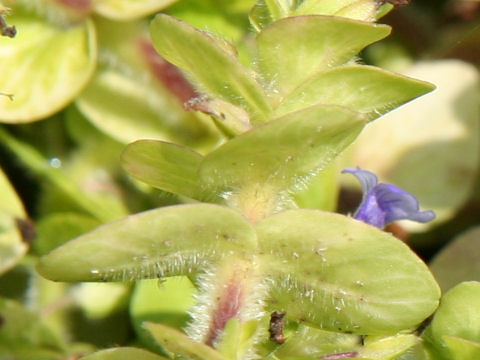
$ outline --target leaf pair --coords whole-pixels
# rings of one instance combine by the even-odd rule
[[[439,289],[427,268],[402,242],[375,228],[341,215],[312,210],[292,210],[269,217],[254,226],[235,211],[218,205],[196,204],[163,208],[142,213],[105,225],[58,248],[41,260],[38,269],[43,276],[56,281],[123,281],[186,274],[196,274],[208,270],[231,252],[245,259],[256,258],[270,291],[267,301],[267,310],[286,310],[288,317],[296,321],[302,320],[325,329],[365,334],[391,334],[403,329],[413,328],[434,311],[438,303]]]
[[[197,199],[211,199],[219,201],[222,194],[240,191],[254,184],[261,184],[265,188],[271,187],[274,192],[283,192],[296,186],[310,176],[322,169],[353,141],[365,124],[365,119],[359,114],[344,108],[333,106],[313,106],[304,110],[295,112],[251,130],[231,140],[206,156],[202,156],[185,147],[157,141],[140,141],[129,145],[123,153],[122,162],[127,171],[137,178],[161,189]]]

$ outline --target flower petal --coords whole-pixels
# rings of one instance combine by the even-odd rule
[[[358,168],[356,169],[346,169],[342,172],[350,173],[357,177],[362,186],[363,192],[363,199],[354,216],[357,219],[380,228],[384,227],[389,223],[398,220],[411,220],[424,223],[432,220],[436,217],[433,211],[419,211],[419,202],[415,196],[393,185],[389,184],[378,183],[377,178],[374,173]]]

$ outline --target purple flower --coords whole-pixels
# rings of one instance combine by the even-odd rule
[[[341,173],[350,173],[357,177],[362,186],[363,192],[363,197],[360,205],[354,215],[355,218],[362,221],[382,229],[391,222],[398,220],[411,220],[423,223],[429,222],[435,218],[434,211],[419,211],[419,203],[415,196],[393,185],[389,184],[378,183],[376,175],[371,172],[358,168],[354,169],[344,169]]]

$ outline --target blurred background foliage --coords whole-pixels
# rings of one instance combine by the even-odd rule
[[[164,0],[96,0],[4,0],[3,5],[12,8],[5,21],[18,29],[16,38],[0,38],[0,140],[0,320],[14,318],[18,327],[0,330],[0,353],[23,349],[15,355],[20,359],[75,359],[74,354],[87,354],[97,348],[142,344],[147,348],[159,350],[140,324],[145,320],[159,321],[180,328],[186,324],[194,288],[187,278],[173,278],[159,285],[156,281],[142,281],[135,284],[74,284],[54,283],[41,278],[34,269],[37,258],[70,239],[106,222],[146,209],[190,201],[179,196],[146,186],[127,175],[120,167],[120,155],[125,145],[138,139],[154,139],[186,144],[204,154],[225,140],[205,114],[185,110],[183,104],[197,93],[181,73],[155,53],[148,35],[149,17],[160,11],[176,16],[195,26],[226,37],[240,49],[240,59],[249,60],[252,34],[247,17],[254,0]],[[351,180],[338,175],[344,165],[364,167],[377,173],[382,181],[395,184],[418,196],[423,208],[436,210],[438,219],[427,226],[397,223],[387,229],[407,243],[428,262],[444,292],[464,280],[480,280],[480,234],[479,127],[480,1],[415,0],[409,6],[399,7],[380,20],[394,27],[390,37],[367,48],[361,55],[359,62],[375,65],[434,83],[438,90],[393,111],[369,126],[356,143],[338,162],[312,182],[309,188],[297,196],[299,205],[350,213],[357,205],[362,194]],[[171,288],[168,301],[164,301],[166,288]]]

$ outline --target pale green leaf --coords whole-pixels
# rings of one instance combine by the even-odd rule
[[[393,334],[399,331],[416,327],[436,309],[441,292],[427,267],[404,243],[377,228],[342,215],[312,210],[291,210],[269,217],[256,226],[261,251],[266,258],[263,262],[272,286],[269,309],[284,311],[289,319],[306,321],[315,326],[334,331],[347,331],[360,334]]]
[[[14,39],[0,37],[0,88],[2,93],[14,95],[12,100],[5,96],[0,96],[0,122],[15,123],[30,122],[44,118],[58,111],[67,105],[85,86],[92,76],[97,58],[96,40],[95,31],[92,22],[88,20],[78,25],[63,28],[47,22],[33,15],[26,14],[17,9],[9,19],[20,30]]]
[[[464,282],[456,286],[450,290],[442,297],[440,306],[426,332],[426,339],[442,354],[445,359],[459,359],[462,357],[451,357],[456,351],[460,351],[459,355],[471,351],[474,353],[478,353],[480,345],[480,282]],[[446,355],[448,352],[449,348],[451,352],[450,356]]]
[[[344,108],[332,106],[314,106],[301,111],[289,114],[243,134],[231,140],[206,156],[200,166],[200,178],[207,188],[216,188],[220,191],[230,191],[256,184],[262,184],[283,190],[296,185],[326,166],[339,153],[354,140],[364,124],[364,120],[361,115]]]
[[[22,239],[21,228],[22,223],[27,217],[23,206],[14,189],[1,169],[0,170],[0,193],[2,197],[0,204],[0,274],[12,268],[22,257],[28,251],[27,239]]]
[[[260,32],[257,38],[257,64],[275,105],[284,97],[315,74],[333,67],[347,63],[361,50],[368,45],[383,38],[389,34],[390,30],[389,26],[371,24],[338,17],[322,16],[302,16],[283,19],[270,25]]]
[[[57,281],[126,281],[145,278],[157,278],[174,275],[195,273],[204,269],[211,263],[229,251],[236,251],[243,255],[252,252],[256,245],[256,236],[250,224],[237,212],[221,206],[204,204],[193,204],[168,207],[147,211],[104,225],[93,231],[71,241],[43,257],[39,263],[38,270],[44,277]]]
[[[93,4],[95,12],[105,17],[123,21],[126,20],[130,20],[140,18],[155,13],[179,0],[104,0],[95,0]]]
[[[450,351],[451,360],[480,359],[480,342],[475,342],[452,336],[444,336],[443,340],[447,346]]]
[[[412,99],[431,91],[434,87],[430,84],[373,67],[356,65],[347,65],[328,70],[315,75],[299,86],[283,100],[276,110],[277,116],[319,103],[340,105],[368,115],[369,119],[374,119]]]
[[[197,173],[203,157],[199,154],[189,148],[174,144],[151,140],[140,140],[127,146],[121,157],[123,168],[136,178],[160,189],[192,198],[199,198],[199,190],[197,182]]]
[[[242,66],[232,52],[230,45],[224,40],[201,31],[181,21],[166,15],[158,14],[151,23],[151,34],[154,45],[159,54],[167,60],[186,72],[202,92],[221,98],[234,104],[243,107],[250,113],[253,124],[268,121],[270,109],[262,89],[255,79],[254,73]]]
[[[244,359],[249,349],[251,349],[254,344],[255,338],[254,336],[259,328],[259,323],[255,320],[244,322],[240,322],[237,318],[232,318],[228,320],[220,341],[216,346],[219,352],[223,354],[227,359],[236,360]]]
[[[472,281],[470,280],[480,281],[480,226],[477,226],[459,235],[437,253],[429,265],[431,270],[443,291],[445,292],[456,285],[464,281]]]
[[[144,326],[151,334],[154,339],[163,347],[173,354],[185,356],[194,360],[227,360],[220,353],[211,347],[202,343],[198,343],[188,337],[183,333],[177,330],[160,324],[150,323],[146,323]]]
[[[84,360],[142,360],[166,360],[167,358],[161,356],[147,351],[139,348],[127,347],[121,347],[115,348],[102,350],[86,356],[81,358]]]
[[[396,334],[398,335],[387,337],[367,337],[363,347],[359,351],[358,359],[373,360],[384,360],[397,359],[398,356],[406,352],[410,348],[420,343],[421,342],[420,338],[415,335],[409,334]]]

